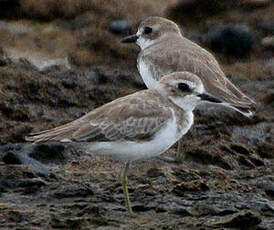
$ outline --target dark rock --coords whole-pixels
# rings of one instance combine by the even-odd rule
[[[124,20],[118,20],[111,22],[111,24],[109,26],[109,31],[115,34],[129,34],[131,32],[132,24],[131,22]]]
[[[186,171],[186,170],[178,168],[173,168],[172,174],[176,176],[180,181],[189,181],[201,179],[202,178],[198,175],[194,173]]]
[[[228,170],[232,170],[234,167],[231,163],[222,156],[216,153],[210,152],[202,148],[198,148],[197,150],[191,151],[186,152],[186,157],[196,162],[199,162],[203,164],[209,164],[216,165],[220,167]]]
[[[147,176],[150,177],[157,177],[164,176],[164,174],[160,169],[156,168],[150,168],[147,172]]]
[[[273,184],[271,185],[267,188],[265,189],[265,193],[269,196],[273,198],[274,198],[274,185]]]
[[[21,192],[26,195],[31,194],[33,194],[39,192],[41,187],[48,185],[42,180],[37,178],[33,178],[31,179],[24,179],[20,180],[17,186],[17,187],[22,188]]]
[[[94,193],[92,189],[88,187],[84,187],[80,185],[76,186],[72,185],[70,186],[66,185],[68,186],[62,187],[57,191],[54,194],[55,197],[58,198],[68,198],[72,197],[75,198],[82,197],[86,197],[94,195]]]
[[[32,150],[32,146],[30,145],[16,145],[16,143],[13,147],[13,145],[9,145],[2,147],[2,152],[4,149],[4,155],[2,159],[4,163],[9,164],[22,164],[31,165],[35,173],[41,176],[47,176],[51,175],[51,174],[47,168],[41,163],[28,155]]]
[[[10,151],[6,153],[2,159],[4,163],[9,164],[22,164],[26,161],[25,160],[22,156],[11,151]]]
[[[240,156],[239,156],[238,160],[240,164],[241,164],[250,168],[255,168],[255,165],[248,159],[246,158],[248,157]]]
[[[224,26],[218,26],[209,31],[207,35],[206,40],[210,47],[214,52],[221,52],[227,55],[228,56],[230,56],[238,58],[243,58],[247,57],[250,53],[254,42],[254,38],[251,32],[247,31],[249,30],[243,26],[233,25],[228,25]]]
[[[231,149],[237,153],[239,153],[245,155],[249,155],[249,152],[248,148],[247,150],[245,146],[237,144],[232,144],[230,147]]]
[[[261,22],[255,25],[255,26],[257,30],[261,30],[265,35],[274,35],[274,21],[267,21],[265,22]]]
[[[5,58],[0,55],[0,67],[3,66],[7,65],[7,60],[6,62]]]
[[[254,156],[250,156],[249,159],[254,165],[260,167],[261,166],[265,166],[265,165],[264,161]]]
[[[45,186],[47,185],[45,181],[42,180],[37,178],[32,178],[34,179],[24,179],[19,181],[18,186],[19,187],[30,187],[34,186],[38,187]]]
[[[27,222],[28,220],[24,214],[18,211],[10,211],[9,213],[9,217],[8,215],[10,221],[17,223]]]
[[[57,163],[63,162],[66,160],[65,149],[64,145],[57,143],[50,143],[46,144],[41,144],[35,145],[32,152],[29,153],[29,156],[35,159],[45,163],[52,162],[59,162]]]
[[[260,144],[259,144],[257,148],[257,151],[259,155],[263,158],[270,158],[268,159],[274,158],[274,145],[271,143],[264,142]]]
[[[246,229],[250,227],[254,227],[259,224],[262,220],[261,216],[257,213],[247,210],[243,210],[239,212],[230,216],[226,216],[221,218],[221,219],[217,224],[217,225],[225,227],[229,227],[242,229]]]
[[[256,9],[261,7],[265,7],[269,5],[271,2],[271,0],[245,0],[244,2],[243,0],[241,4],[243,8],[248,9]]]
[[[194,180],[189,182],[184,182],[179,184],[174,187],[172,191],[177,195],[179,196],[183,196],[185,192],[197,192],[208,191],[209,189],[209,188],[205,182],[198,180]]]

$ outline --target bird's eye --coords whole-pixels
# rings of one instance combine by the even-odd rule
[[[146,34],[150,34],[152,32],[152,28],[150,27],[144,27],[144,32],[142,33]]]
[[[179,89],[184,92],[189,91],[190,91],[190,88],[188,84],[184,83],[179,83],[178,86]]]

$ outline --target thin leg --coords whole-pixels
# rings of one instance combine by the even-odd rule
[[[183,149],[183,145],[182,140],[181,138],[177,143],[178,143],[177,150],[176,159],[178,162],[183,161],[184,157],[185,157]]]
[[[131,162],[126,162],[125,167],[121,174],[121,183],[122,185],[125,198],[126,206],[130,214],[133,215],[133,211],[132,210],[130,201],[128,191],[128,186],[127,173],[130,163]]]

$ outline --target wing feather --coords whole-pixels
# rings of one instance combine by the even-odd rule
[[[158,130],[159,130],[164,126],[172,115],[170,108],[161,106],[160,100],[156,102],[157,97],[153,97],[152,92],[146,90],[114,101],[96,109],[84,116],[70,123],[57,127],[53,129],[31,134],[25,138],[28,141],[38,142],[51,141],[61,141],[64,139],[79,142],[104,141],[142,140],[152,138]]]

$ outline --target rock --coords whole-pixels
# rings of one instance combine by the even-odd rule
[[[172,174],[176,176],[180,181],[185,181],[183,182],[189,181],[201,179],[201,178],[198,174],[187,171],[183,169],[177,168],[173,168]]]
[[[264,48],[268,49],[272,49],[273,51],[274,47],[274,36],[268,36],[266,37],[261,40],[261,44]]]
[[[248,159],[246,158],[248,157],[240,156],[239,156],[238,160],[240,164],[241,164],[250,168],[255,168],[255,165]]]
[[[41,179],[35,178],[31,178],[33,179],[24,179],[19,181],[18,187],[31,187],[33,186],[38,187],[45,186],[47,185],[45,181]]]
[[[85,197],[94,195],[94,193],[92,189],[88,187],[84,187],[80,185],[76,186],[77,185],[66,185],[68,186],[63,186],[58,189],[58,191],[54,192],[54,197],[59,198],[68,198],[72,197],[74,198]]]
[[[242,229],[244,228],[246,229],[250,227],[254,227],[259,224],[262,220],[260,215],[257,213],[247,210],[243,210],[239,212],[232,215],[227,216],[220,218],[220,220],[216,222],[217,227],[218,226],[236,228]]]
[[[4,155],[2,159],[4,163],[9,164],[20,164],[31,165],[33,170],[39,175],[42,176],[47,176],[51,175],[51,174],[47,168],[41,163],[35,159],[34,159],[28,155],[32,150],[32,146],[27,144],[28,145],[16,145],[16,143],[13,147],[13,145],[9,145],[2,147],[2,151],[4,151]]]
[[[28,222],[28,220],[26,216],[22,213],[18,211],[10,211],[8,215],[10,221],[17,223]]]
[[[205,164],[210,165],[208,164],[216,165],[224,169],[231,170],[235,167],[234,166],[229,160],[227,160],[225,156],[222,156],[215,152],[210,152],[204,148],[195,148],[197,149],[186,152],[186,158],[202,164]]]
[[[150,168],[147,172],[147,176],[149,177],[153,177],[151,178],[156,177],[164,176],[164,174],[160,169],[156,168]]]
[[[248,9],[253,9],[261,7],[265,7],[269,5],[271,2],[271,0],[246,0],[242,1],[242,6]]]
[[[230,147],[230,149],[236,152],[237,153],[239,153],[245,155],[249,155],[249,151],[245,146],[237,144],[232,144]]]
[[[224,26],[217,26],[212,28],[208,33],[205,38],[206,42],[209,46],[214,52],[220,52],[232,57],[241,58],[247,57],[250,53],[254,42],[254,38],[252,33],[251,33],[247,27],[238,25],[226,25]]]
[[[121,34],[121,35],[125,34],[129,34],[131,32],[132,24],[130,21],[124,20],[115,20],[114,22],[113,20],[109,26],[109,31],[115,34]]]
[[[263,158],[267,158],[269,159],[274,158],[274,145],[271,143],[264,142],[260,144],[259,144],[257,148],[257,151],[259,155]]]
[[[177,185],[173,188],[172,192],[179,196],[183,196],[185,192],[199,192],[208,191],[209,189],[209,188],[206,183],[200,180],[195,180],[188,182],[184,182]]]
[[[37,178],[32,178],[30,179],[23,179],[19,181],[17,187],[22,189],[19,189],[19,191],[20,191],[25,195],[31,194],[38,193],[40,192],[40,188],[47,185],[46,182],[41,179]],[[16,190],[18,191],[18,189]]]
[[[37,160],[41,161],[45,163],[52,162],[60,163],[65,161],[66,160],[65,149],[64,145],[57,143],[51,144],[53,143],[49,143],[47,144],[41,144],[35,145],[32,152],[29,153],[29,157],[31,157]]]

